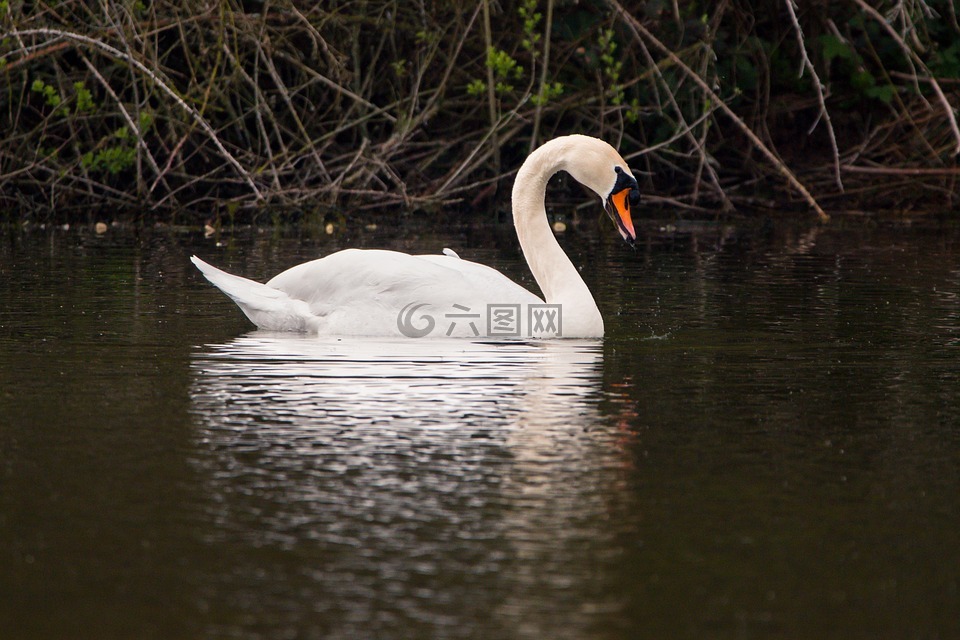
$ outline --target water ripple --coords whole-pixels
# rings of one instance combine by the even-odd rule
[[[591,614],[619,606],[597,584],[596,558],[610,556],[607,497],[617,474],[617,437],[599,420],[602,344],[594,341],[507,342],[318,339],[255,332],[224,344],[202,346],[193,361],[192,405],[200,426],[198,465],[206,475],[217,533],[209,543],[272,548],[305,555],[292,577],[251,582],[250,606],[283,607],[290,594],[252,592],[286,583],[307,591],[325,613],[324,637],[389,634],[391,629],[474,628],[491,637],[516,637],[519,628],[554,637],[576,637],[597,620]]]

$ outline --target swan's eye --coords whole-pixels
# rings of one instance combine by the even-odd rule
[[[616,180],[613,189],[610,193],[620,193],[629,189],[629,201],[631,205],[638,203],[639,194],[637,186],[637,181],[631,172],[619,166],[615,166]]]

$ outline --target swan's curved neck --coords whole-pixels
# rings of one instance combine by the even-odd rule
[[[529,156],[518,172],[512,194],[513,217],[517,235],[525,258],[548,304],[560,304],[565,333],[575,330],[581,335],[603,335],[603,322],[594,299],[578,271],[558,243],[548,222],[545,207],[546,186],[552,175],[565,168],[574,150],[560,138],[540,147]]]

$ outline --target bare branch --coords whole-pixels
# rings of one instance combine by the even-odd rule
[[[702,78],[691,70],[682,60],[651,33],[635,18],[625,10],[617,0],[608,0],[608,2],[634,32],[637,38],[644,38],[662,52],[696,84],[713,103],[717,104],[722,111],[732,120],[749,140],[778,170],[803,197],[814,210],[821,222],[829,222],[829,217],[806,188],[794,175],[790,170],[759,138],[710,87]]]
[[[18,38],[32,36],[43,36],[57,38],[62,38],[91,46],[104,52],[133,66],[147,77],[162,91],[171,97],[180,107],[184,109],[205,132],[226,160],[235,168],[237,172],[255,194],[258,200],[264,199],[262,195],[247,171],[240,164],[233,155],[226,150],[218,138],[216,133],[205,119],[191,107],[156,73],[129,55],[102,41],[80,34],[56,29],[42,28],[35,29],[16,30],[2,37],[12,35]]]
[[[853,1],[868,15],[879,23],[891,36],[905,54],[909,60],[916,64],[925,72],[930,84],[942,105],[947,116],[955,141],[954,154],[960,154],[960,131],[954,110],[945,96],[938,82],[927,66],[913,48],[911,48],[882,15],[875,9],[862,0]]]

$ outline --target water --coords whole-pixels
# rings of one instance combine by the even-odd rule
[[[196,273],[186,260],[192,252],[228,269],[264,279],[293,264],[352,244],[431,252],[450,245],[466,257],[498,265],[530,286],[509,230],[488,227],[360,229],[342,236],[297,232],[247,233],[208,239],[182,232],[5,231],[0,242],[0,629],[10,638],[960,638],[960,234],[950,229],[875,228],[840,224],[817,231],[791,225],[653,230],[636,253],[595,230],[572,227],[562,239],[595,292],[609,331],[604,341],[502,342],[317,339],[252,331],[240,312]]]

